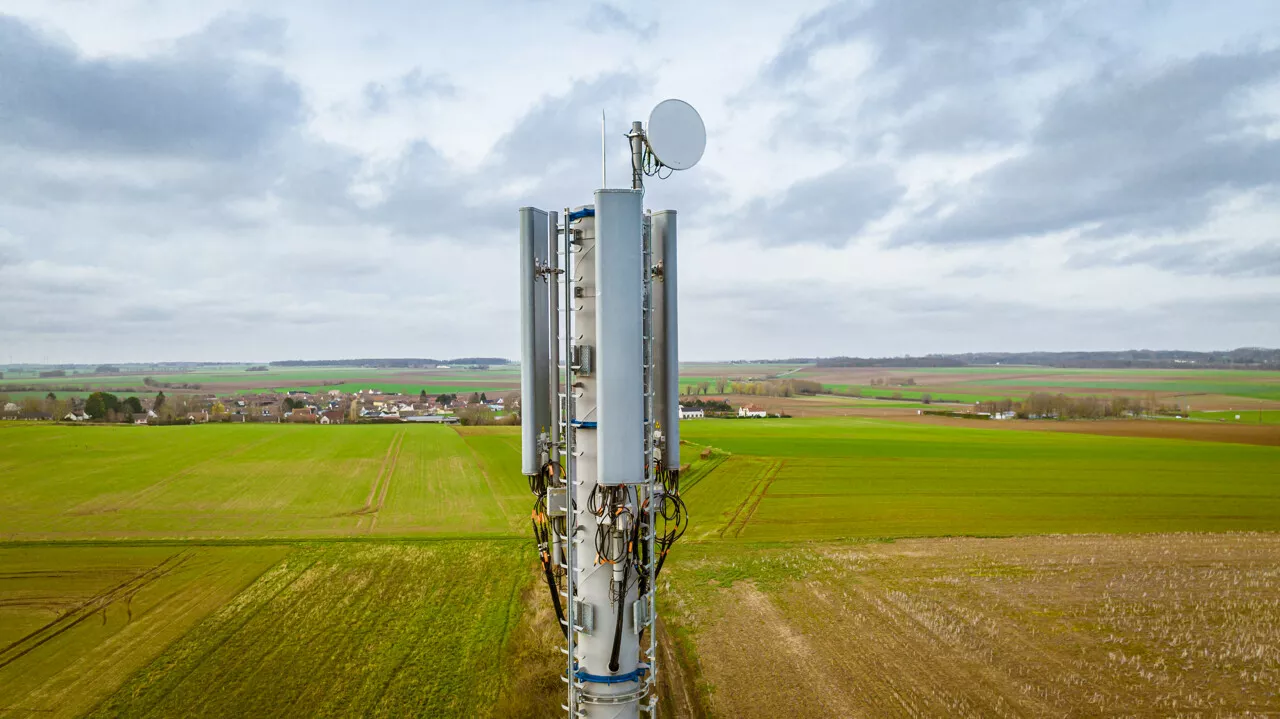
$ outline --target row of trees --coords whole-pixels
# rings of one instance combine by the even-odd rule
[[[1055,417],[1061,419],[1094,419],[1176,413],[1179,408],[1162,405],[1152,392],[1143,398],[1132,398],[1123,396],[1107,397],[1090,396],[1070,397],[1063,394],[1033,393],[1014,408],[1010,400],[993,403],[1003,407],[1002,411],[1015,411],[1020,418],[1043,417]]]
[[[711,398],[709,399],[697,399],[682,403],[687,407],[694,407],[703,409],[706,412],[714,413],[715,412],[731,412],[733,408],[728,402],[720,399]]]
[[[712,380],[684,385],[685,394],[689,396],[706,395],[713,386],[717,395],[729,393],[762,396],[787,397],[803,395],[815,395],[823,392],[823,387],[818,381],[793,379],[753,381],[738,381],[722,377]]]
[[[1063,419],[1101,419],[1176,413],[1180,408],[1161,404],[1153,393],[1140,398],[1121,396],[1089,396],[1071,397],[1064,394],[1033,393],[1020,402],[1008,398],[976,403],[975,412],[994,415],[1012,412],[1020,419],[1052,418]]]
[[[749,395],[781,397],[804,396],[810,396],[819,394],[823,392],[822,385],[818,382],[810,380],[786,379],[788,380],[769,380],[754,382],[730,382],[728,386],[731,393]]]
[[[83,407],[78,407],[76,402],[66,399],[59,399],[55,392],[50,391],[43,398],[29,397],[20,402],[20,412],[27,414],[45,413],[58,421],[75,409],[79,408],[94,419],[104,421],[129,420],[131,413],[140,413],[144,411],[142,401],[137,396],[129,396],[122,399],[113,394],[104,392],[94,392],[85,401]],[[0,395],[0,406],[10,403],[7,395]],[[161,392],[156,401],[162,407],[166,399]]]
[[[95,420],[115,421],[130,421],[133,414],[143,413],[144,409],[141,400],[135,396],[129,396],[121,400],[116,395],[106,392],[93,392],[86,400],[83,409],[85,413]],[[166,401],[162,391],[157,396],[157,401],[162,407]]]

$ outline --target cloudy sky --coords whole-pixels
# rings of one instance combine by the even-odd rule
[[[1280,14],[1274,2],[1061,2],[902,0],[872,2],[455,3],[302,1],[6,0],[0,5],[0,361],[252,360],[386,356],[516,355],[516,207],[585,205],[600,181],[600,110],[607,111],[612,186],[625,185],[626,127],[666,96],[684,98],[701,110],[710,140],[701,165],[648,187],[648,206],[680,210],[682,355],[685,359],[1023,350],[1280,346]]]

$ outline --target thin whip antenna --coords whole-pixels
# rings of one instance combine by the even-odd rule
[[[601,188],[607,188],[607,167],[606,162],[607,158],[606,141],[606,117],[605,110],[602,108],[601,119],[601,169],[602,173]]]

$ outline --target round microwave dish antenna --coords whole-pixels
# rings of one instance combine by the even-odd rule
[[[678,99],[667,99],[655,106],[650,115],[646,135],[650,148],[661,164],[674,170],[686,170],[697,164],[705,151],[706,141],[705,125],[697,111],[688,103]]]

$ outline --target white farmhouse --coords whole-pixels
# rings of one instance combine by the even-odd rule
[[[739,418],[763,418],[767,417],[767,411],[760,407],[753,405],[743,405],[739,407],[738,414]]]
[[[688,419],[700,419],[705,418],[705,413],[702,407],[691,407],[687,408],[680,404],[679,409],[679,417],[681,420]]]

